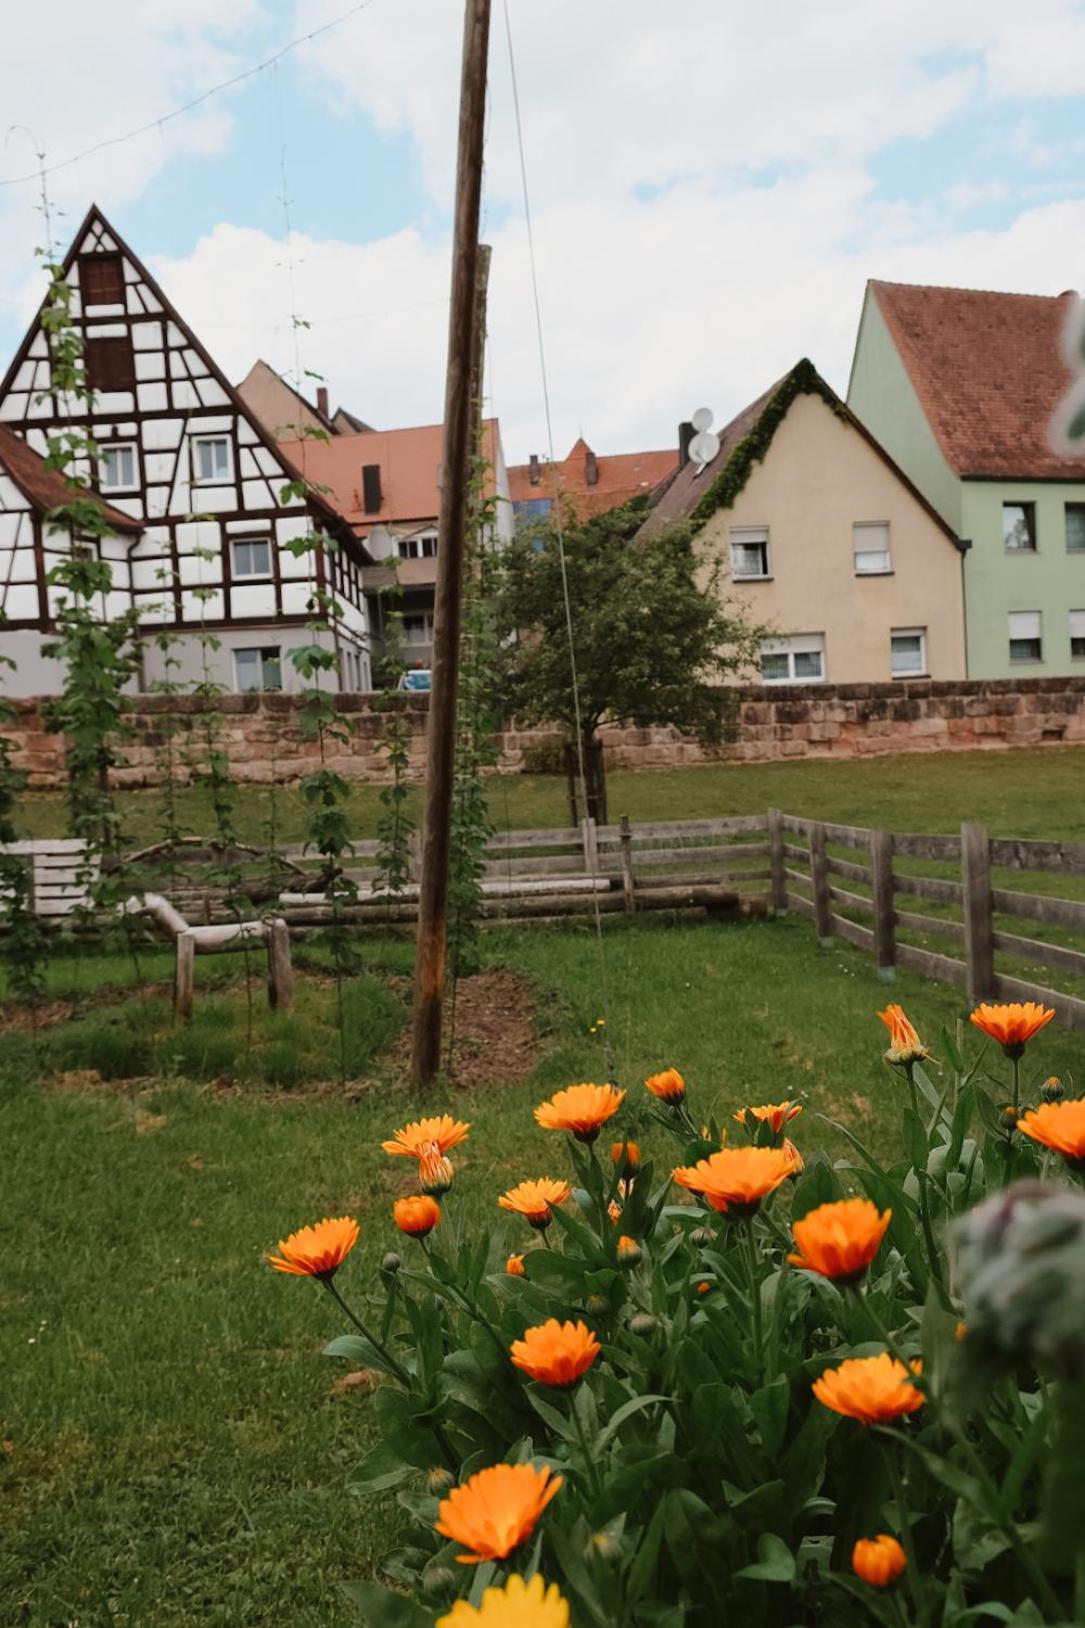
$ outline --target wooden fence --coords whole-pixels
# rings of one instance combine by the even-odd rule
[[[1085,936],[1085,900],[1003,886],[999,872],[1028,871],[1043,876],[1047,886],[1066,886],[1058,878],[1085,877],[1085,844],[991,838],[983,825],[965,822],[959,836],[916,835],[816,821],[770,810],[767,823],[773,909],[795,911],[811,919],[823,946],[839,937],[872,954],[881,978],[891,980],[898,965],[964,988],[973,1003],[987,999],[1036,1000],[1053,1007],[1061,1023],[1085,1029],[1085,999],[1000,969],[999,956],[1085,979],[1085,955],[1080,948],[1035,937],[1021,929],[1034,921],[1064,936]],[[947,912],[939,915],[921,908],[927,900]],[[956,877],[929,873],[954,868]],[[927,874],[908,867],[926,862]]]

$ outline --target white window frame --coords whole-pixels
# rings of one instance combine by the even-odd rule
[[[1043,659],[1043,636],[1042,615],[1041,611],[1018,611],[1008,613],[1009,660],[1014,664],[1024,665],[1041,663]],[[1035,655],[1022,656],[1013,654],[1013,644],[1027,642],[1039,643],[1039,652]],[[1025,631],[1026,624],[1030,630],[1034,627],[1035,631]]]
[[[799,634],[762,640],[760,650],[761,655],[783,655],[787,657],[788,669],[786,676],[768,678],[761,673],[761,683],[770,686],[822,683],[826,682],[826,665],[825,637],[823,633]],[[821,672],[815,677],[808,675],[795,675],[795,656],[817,654],[820,658]]]
[[[891,530],[889,521],[867,521],[853,523],[852,530],[853,564],[855,575],[860,576],[892,575]],[[862,537],[864,533],[884,533],[884,547],[871,547],[871,537]],[[859,566],[860,556],[880,558],[885,562],[874,566]]]
[[[285,686],[283,680],[283,662],[281,646],[247,646],[235,648],[233,652],[236,693],[281,693]],[[256,654],[259,659],[260,684],[253,686],[243,686],[241,682],[241,669],[239,657]],[[266,664],[269,656],[278,661],[279,671],[279,683],[277,687],[268,686],[264,681]]]
[[[1073,650],[1073,643],[1075,639],[1085,640],[1085,609],[1069,611],[1069,631],[1071,660],[1078,661],[1085,660],[1085,651],[1077,655]]]
[[[771,580],[773,575],[770,535],[768,526],[749,526],[731,528],[729,535],[731,563],[731,576],[733,581],[742,582]],[[739,572],[736,567],[736,549],[747,547],[761,547],[764,551],[764,570],[759,572]]]
[[[913,678],[923,678],[929,676],[927,653],[927,627],[907,627],[905,628],[892,628],[890,635],[890,649],[891,675],[893,679],[907,680]],[[898,671],[894,664],[893,641],[899,638],[917,638],[919,642],[919,666]]]
[[[200,486],[217,486],[231,483],[234,479],[233,450],[230,435],[223,433],[192,436],[190,443],[192,451],[192,484]],[[200,474],[200,449],[204,446],[222,444],[226,449],[226,471],[223,475],[216,474],[205,476]]]
[[[98,449],[98,490],[103,493],[135,492],[139,490],[139,469],[138,446],[136,442],[127,441],[101,444]],[[107,456],[112,453],[120,454],[126,452],[131,455],[132,469],[132,478],[130,482],[107,483],[105,476]]]
[[[272,539],[264,534],[251,536],[235,536],[230,539],[230,554],[231,580],[240,584],[248,582],[264,582],[273,580],[274,573],[272,550],[273,546]],[[239,571],[237,563],[237,551],[239,547],[250,547],[256,544],[262,544],[267,550],[268,564],[264,571]]]

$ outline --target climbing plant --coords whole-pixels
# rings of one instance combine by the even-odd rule
[[[384,733],[380,743],[391,778],[378,795],[382,810],[377,823],[378,848],[376,866],[378,891],[401,898],[410,882],[411,838],[416,826],[409,813],[410,788],[408,778],[412,731],[410,697],[398,687],[406,668],[402,632],[402,590],[395,582],[380,592],[382,634],[379,652],[373,657],[379,687],[372,706],[384,717]]]

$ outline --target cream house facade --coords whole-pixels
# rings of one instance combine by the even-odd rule
[[[725,427],[718,456],[704,468],[687,461],[655,504],[648,523],[653,529],[684,518],[694,521],[706,562],[723,559],[723,590],[769,633],[761,647],[760,677],[764,683],[876,683],[922,678],[950,680],[966,676],[961,554],[953,532],[806,360]]]

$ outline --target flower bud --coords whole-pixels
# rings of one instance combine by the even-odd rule
[[[617,1259],[620,1266],[627,1268],[632,1268],[639,1264],[643,1257],[643,1251],[637,1240],[624,1234],[619,1239],[617,1245]]]
[[[450,1160],[438,1151],[423,1156],[419,1163],[419,1179],[422,1193],[431,1197],[440,1198],[450,1190],[453,1184],[454,1171]]]
[[[621,1544],[612,1532],[604,1530],[593,1532],[585,1549],[589,1559],[593,1554],[605,1560],[615,1560],[621,1556]]]
[[[654,1333],[657,1327],[657,1320],[651,1313],[638,1313],[630,1321],[629,1326],[630,1332],[639,1337],[646,1337]]]
[[[594,1293],[587,1297],[585,1304],[585,1310],[590,1316],[597,1317],[603,1316],[609,1313],[611,1309],[610,1301],[605,1295]]]
[[[702,1226],[690,1231],[690,1242],[699,1247],[709,1246],[715,1239],[715,1232],[710,1228]]]
[[[630,1141],[616,1141],[612,1144],[611,1155],[613,1164],[619,1168],[623,1181],[631,1181],[637,1172],[640,1164],[640,1150],[637,1143]]]
[[[1066,1094],[1065,1089],[1060,1079],[1056,1076],[1050,1076],[1043,1083],[1040,1094],[1043,1102],[1057,1102],[1063,1100]]]
[[[380,1268],[381,1274],[393,1275],[399,1271],[401,1266],[401,1257],[396,1253],[389,1250],[384,1256],[381,1262]]]
[[[422,1574],[422,1583],[425,1590],[431,1594],[442,1595],[450,1593],[456,1585],[458,1580],[456,1576],[449,1567],[438,1564],[431,1564],[426,1566]]]
[[[854,1572],[872,1588],[888,1588],[906,1568],[907,1561],[904,1550],[896,1538],[887,1534],[881,1534],[873,1539],[861,1539],[854,1545],[852,1561]]]
[[[428,1492],[436,1496],[444,1495],[454,1484],[455,1478],[447,1468],[442,1466],[436,1466],[428,1471],[426,1475],[426,1487]]]
[[[1012,1104],[1005,1104],[1000,1111],[1000,1117],[1002,1124],[1011,1130],[1016,1127],[1018,1120],[1020,1116],[1019,1109]]]
[[[522,1254],[511,1254],[506,1261],[505,1270],[506,1274],[521,1277],[525,1276],[524,1258]]]

